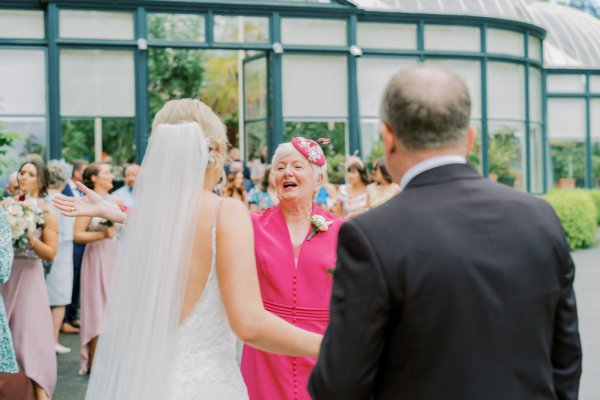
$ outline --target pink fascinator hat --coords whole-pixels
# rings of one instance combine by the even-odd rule
[[[292,145],[305,157],[307,158],[309,162],[318,166],[323,166],[326,162],[326,158],[324,153],[321,147],[321,144],[327,144],[331,142],[331,140],[327,138],[321,138],[316,141],[302,137],[296,137],[291,140]]]

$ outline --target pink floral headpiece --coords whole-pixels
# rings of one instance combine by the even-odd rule
[[[326,163],[326,158],[320,144],[328,144],[332,140],[325,138],[321,138],[316,141],[302,137],[296,137],[291,140],[292,145],[304,156],[308,159],[309,162],[318,166],[322,166]]]

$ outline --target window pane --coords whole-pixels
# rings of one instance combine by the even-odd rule
[[[303,44],[341,46],[347,46],[347,38],[346,21],[342,20],[310,19],[288,18],[281,19],[281,32],[282,42],[285,44],[299,45]]]
[[[489,155],[489,178],[498,182],[514,188],[525,189],[524,180],[524,127],[522,124],[507,122],[494,122],[489,122],[489,139],[488,143]]]
[[[553,181],[556,187],[566,189],[572,189],[576,187],[585,187],[585,142],[573,140],[566,141],[554,140],[550,139],[550,149],[552,165]]]
[[[591,117],[591,128],[592,150],[592,178],[594,187],[600,187],[600,99],[592,99],[590,104],[591,110],[590,109]]]
[[[203,15],[183,14],[164,14],[152,13],[148,15],[148,33],[149,39],[158,39],[179,41],[205,42],[205,18]]]
[[[357,42],[358,46],[366,48],[395,49],[416,49],[417,45],[417,29],[416,25],[408,24],[372,23],[359,23],[357,30]]]
[[[401,70],[417,65],[417,60],[409,58],[377,57],[362,57],[357,60],[358,76],[358,97],[360,114],[362,118],[369,117],[378,119],[381,100],[386,86],[392,76]]]
[[[44,26],[44,11],[5,10],[0,10],[0,38],[9,38],[44,39],[45,37]]]
[[[541,71],[535,68],[530,67],[529,72],[529,81],[530,119],[531,121],[542,122],[542,92]]]
[[[541,42],[537,37],[533,36],[530,33],[528,44],[529,58],[540,62],[542,61],[541,50]]]
[[[564,99],[552,98],[548,99],[547,112],[547,116],[548,124],[547,131],[549,138],[555,139],[566,140],[579,139],[583,141],[586,134],[586,121],[585,100],[579,99]]]
[[[266,56],[258,59],[250,61],[245,64],[244,79],[245,111],[245,120],[251,119],[264,118],[267,116],[267,61]]]
[[[45,50],[22,50],[0,49],[0,115],[46,115],[46,95]]]
[[[592,184],[594,188],[600,188],[600,140],[595,139],[592,143]]]
[[[480,63],[477,61],[451,60],[432,59],[426,60],[426,64],[443,66],[453,71],[457,74],[464,80],[468,87],[472,103],[471,118],[477,119],[481,119],[481,76]]]
[[[488,89],[488,117],[491,119],[500,119],[521,120],[525,120],[525,90],[524,67],[520,65],[496,62],[489,62],[487,79]]]
[[[590,78],[590,91],[593,93],[600,93],[600,75],[591,75]]]
[[[479,28],[459,26],[431,25],[425,26],[425,49],[430,50],[469,51],[479,52],[481,48],[480,43],[480,32]]]
[[[531,176],[530,191],[533,193],[542,193],[544,189],[543,172],[545,166],[543,154],[543,136],[541,124],[531,124],[530,127],[530,178]]]
[[[491,28],[487,30],[487,53],[493,53],[506,54],[518,56],[524,56],[524,38],[523,34],[517,32]]]
[[[297,55],[284,55],[283,60],[283,113],[285,117],[307,118],[316,117],[334,118],[339,117],[346,117],[348,113],[348,96],[347,65],[346,56],[319,56]]]
[[[586,84],[585,75],[563,75],[547,74],[547,93],[584,93]]]
[[[82,11],[80,10],[60,10],[59,19],[59,37],[64,38],[99,39],[128,40],[134,39],[134,18],[133,13],[129,12]]]
[[[303,136],[313,140],[320,138],[330,138],[332,142],[327,145],[322,147],[327,159],[328,181],[335,184],[341,183],[344,179],[345,173],[346,127],[346,122],[330,121],[327,122],[315,121],[308,122],[304,121],[285,121],[284,126],[284,140],[289,141],[294,137],[299,136]]]
[[[213,20],[214,22],[214,39],[217,42],[232,43],[269,43],[269,19],[266,17],[230,16],[215,15]]]
[[[590,126],[591,133],[591,137],[596,139],[600,139],[600,99],[595,98],[590,100],[590,108],[591,128]]]
[[[61,112],[62,116],[85,116],[89,117],[124,116],[135,116],[134,67],[133,53],[129,51],[79,50],[63,49],[60,53],[60,72]]]
[[[45,117],[0,117],[0,131],[13,132],[19,134],[22,140],[17,141],[13,143],[14,145],[3,158],[6,157],[9,163],[14,163],[13,167],[16,169],[23,160],[29,154],[38,154],[45,158],[47,145],[47,121]]]
[[[268,128],[266,120],[250,122],[245,122],[245,133],[246,131],[245,145],[246,149],[245,154],[247,160],[252,160],[257,158],[261,158],[263,148],[267,146]],[[268,163],[270,163],[269,159]]]
[[[380,130],[380,121],[377,119],[362,119],[360,127],[361,129],[361,157],[366,163],[371,165],[378,159],[384,157],[384,150]]]

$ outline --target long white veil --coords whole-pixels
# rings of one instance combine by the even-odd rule
[[[159,124],[151,136],[134,191],[137,206],[128,217],[117,263],[108,295],[107,310],[90,378],[86,399],[97,400],[167,399],[171,382],[181,307],[192,251],[192,242],[198,222],[198,216],[208,158],[208,151],[206,139],[199,125],[191,122],[172,125]]]

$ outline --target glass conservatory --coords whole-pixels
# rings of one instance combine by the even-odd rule
[[[247,161],[259,156],[265,145],[270,155],[277,144],[296,135],[333,138],[328,148],[330,180],[343,178],[345,155],[357,153],[369,163],[384,154],[379,136],[378,107],[383,88],[394,72],[422,63],[448,66],[463,77],[473,97],[472,121],[480,134],[469,162],[489,178],[525,191],[541,193],[554,185],[600,186],[600,119],[592,111],[600,111],[600,21],[575,9],[533,0],[454,1],[406,0],[225,0],[125,0],[117,3],[97,0],[22,0],[0,2],[0,130],[20,133],[19,154],[40,153],[46,158],[110,159],[118,163],[142,158],[153,115],[167,99],[186,97],[200,98],[214,109],[226,122],[231,143],[240,147]]]

